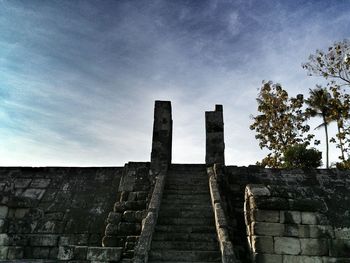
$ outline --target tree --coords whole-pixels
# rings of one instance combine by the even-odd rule
[[[310,89],[309,95],[310,94],[309,98],[305,101],[308,106],[309,106],[306,110],[308,116],[315,117],[313,116],[318,116],[322,117],[323,122],[318,126],[315,128],[318,129],[324,127],[325,131],[326,141],[326,167],[328,170],[329,166],[329,148],[328,129],[328,125],[330,122],[330,111],[331,113],[330,104],[331,97],[330,94],[325,87],[324,89],[323,87],[318,86],[314,89]]]
[[[348,140],[345,136],[349,135],[349,129],[345,128],[345,123],[350,117],[349,113],[350,109],[350,98],[349,94],[343,93],[345,92],[339,88],[341,87],[335,84],[329,88],[331,92],[330,106],[330,110],[329,115],[330,120],[336,122],[337,126],[337,132],[336,136],[339,142],[337,146],[341,151],[341,156],[339,157],[343,162],[346,160],[345,155],[348,149],[344,147],[345,142]],[[333,136],[330,140],[330,142],[336,142],[336,140]]]
[[[314,148],[307,149],[307,145],[305,144],[296,144],[294,145],[289,147],[285,150],[284,155],[284,167],[287,168],[316,168],[322,165],[321,158],[322,160],[322,153]]]
[[[309,75],[316,75],[339,82],[338,85],[345,85],[350,86],[350,41],[346,39],[340,42],[336,42],[331,46],[330,46],[326,52],[317,49],[315,54],[309,56],[309,61],[302,64],[302,67],[308,71]]]
[[[289,97],[287,91],[283,89],[280,84],[274,84],[272,81],[263,83],[257,98],[259,115],[255,116],[251,116],[254,122],[250,125],[250,129],[256,131],[256,137],[259,141],[259,145],[261,149],[265,148],[271,151],[261,162],[259,165],[273,167],[282,167],[283,157],[283,152],[290,146],[295,144],[304,142],[308,144],[313,135],[306,134],[310,129],[309,125],[305,125],[306,117],[303,113],[302,109],[304,101],[303,95],[299,94],[296,98]]]

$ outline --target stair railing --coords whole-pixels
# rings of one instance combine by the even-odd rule
[[[215,222],[216,230],[221,252],[222,258],[222,263],[236,263],[240,262],[235,255],[232,243],[229,238],[228,228],[227,230],[228,225],[226,217],[224,211],[222,207],[222,202],[219,190],[218,183],[218,179],[220,179],[221,174],[221,170],[219,164],[215,164],[212,166],[207,168],[207,172],[209,179],[209,185],[210,189],[211,201],[215,216]]]

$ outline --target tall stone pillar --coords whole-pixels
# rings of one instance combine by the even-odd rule
[[[155,101],[154,115],[153,136],[152,141],[151,164],[151,172],[156,173],[166,170],[171,163],[172,145],[172,127],[173,123],[172,118],[171,101]]]
[[[224,133],[223,110],[223,105],[215,105],[215,111],[209,111],[205,112],[206,130],[206,163],[209,167],[214,164],[218,164],[225,165],[224,155],[224,151],[225,147],[224,142]]]

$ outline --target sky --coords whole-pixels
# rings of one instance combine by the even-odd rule
[[[317,49],[325,49],[333,43],[350,37],[350,2],[346,0],[321,1],[289,0],[244,0],[176,1],[158,0],[150,1],[122,0],[78,1],[0,0],[0,166],[122,166],[129,161],[150,161],[154,100],[171,100],[173,112],[173,163],[205,163],[205,132],[204,111],[214,110],[215,104],[222,104],[224,109],[226,165],[245,165],[254,164],[265,156],[267,152],[261,150],[249,126],[252,122],[250,116],[256,114],[256,96],[263,80],[270,80],[280,83],[292,96],[301,93],[307,94],[309,89],[322,82],[321,77],[309,77],[301,65]],[[330,161],[336,161],[338,150],[332,145]],[[323,134],[316,130],[316,135],[322,140]],[[324,143],[318,148],[324,152]]]

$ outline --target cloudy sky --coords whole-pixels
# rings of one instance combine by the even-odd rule
[[[323,80],[316,77],[309,77],[300,65],[317,49],[324,49],[334,42],[350,37],[350,2],[346,0],[304,1],[243,0],[177,1],[156,0],[152,1],[111,1],[78,1],[0,0],[0,165],[44,166],[48,165],[81,166],[120,166],[130,160],[147,162],[150,158],[154,100],[172,100],[174,130],[173,151],[173,162],[204,163],[205,146],[204,111],[214,109],[214,104],[223,104],[224,108],[226,155],[227,164],[244,165],[253,164],[265,155],[259,148],[253,132],[249,130],[250,115],[256,113],[256,95],[263,79],[281,83],[290,94],[305,93]],[[339,154],[333,148],[331,161]]]

